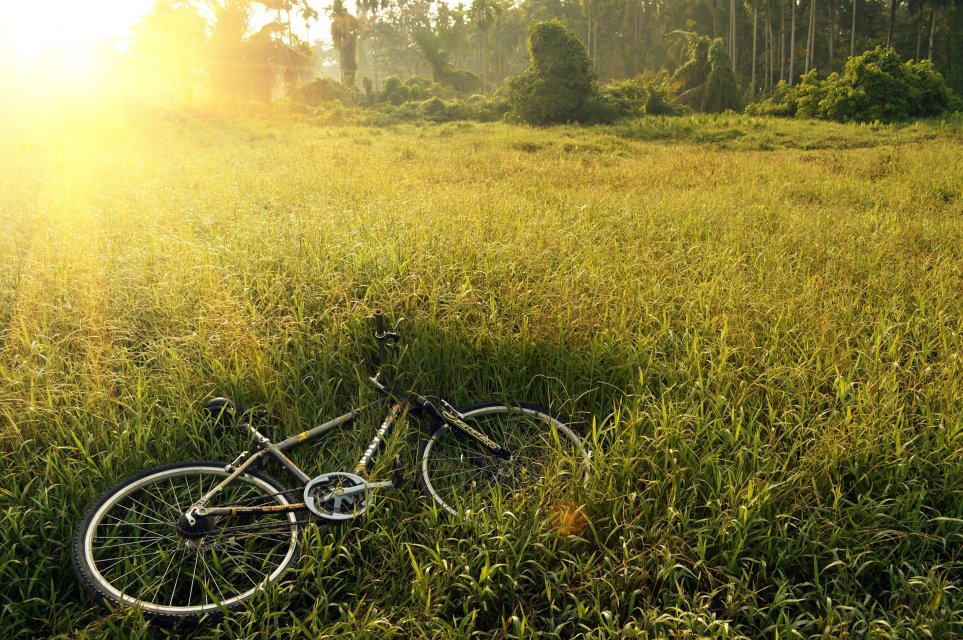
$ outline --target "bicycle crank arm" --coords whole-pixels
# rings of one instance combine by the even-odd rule
[[[324,496],[322,500],[332,499],[335,495],[343,497],[347,497],[362,493],[366,493],[373,490],[385,488],[395,488],[394,481],[385,481],[364,484],[346,488],[340,488]]]

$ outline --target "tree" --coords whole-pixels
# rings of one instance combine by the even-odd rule
[[[244,0],[210,0],[209,4],[212,10],[214,22],[210,39],[211,59],[211,83],[216,95],[240,95],[248,92],[250,84],[244,57],[244,47],[245,37],[248,31],[251,14],[251,3]]]
[[[756,94],[757,62],[757,42],[758,22],[759,4],[760,0],[747,0],[745,4],[746,9],[751,11],[753,17],[752,46],[752,59],[751,70],[750,93],[750,97],[754,98]]]
[[[710,113],[739,108],[738,90],[735,75],[732,70],[729,55],[722,40],[716,38],[710,45],[708,51],[708,60],[710,71],[705,84],[702,97],[702,110]]]
[[[807,34],[806,57],[806,72],[813,68],[814,63],[816,24],[816,0],[810,0],[810,10],[809,25]]]
[[[568,122],[585,122],[615,119],[615,108],[606,109],[599,96],[593,68],[586,49],[573,32],[556,20],[530,24],[528,45],[530,65],[526,71],[510,80],[508,87],[508,97],[511,107],[510,116],[530,124],[543,125]]]
[[[701,108],[702,100],[702,89],[709,76],[711,69],[708,52],[712,39],[692,32],[675,31],[667,35],[677,37],[681,41],[686,43],[687,58],[683,65],[678,67],[673,75],[672,80],[680,89],[680,94],[679,98],[682,103],[695,108]]]
[[[732,71],[730,58],[722,38],[711,38],[694,33],[677,31],[669,34],[682,38],[687,42],[688,60],[676,70],[672,80],[681,91],[679,98],[680,102],[695,109],[710,112],[718,112],[739,107],[738,89],[735,75]]]
[[[502,12],[502,8],[492,0],[473,0],[469,13],[472,22],[478,30],[481,52],[481,58],[480,65],[483,91],[487,90],[488,60],[487,47],[490,34],[498,18]]]
[[[196,86],[201,81],[204,70],[204,52],[207,45],[206,22],[195,7],[186,2],[175,0],[161,0],[155,5],[154,10],[133,28],[134,38],[133,52],[145,76],[151,80],[151,85],[176,102],[189,103],[193,101]]]
[[[886,44],[887,47],[892,47],[894,28],[896,19],[898,0],[889,0],[889,16],[887,33]]]
[[[312,20],[316,22],[319,17],[318,12],[308,4],[309,3],[305,0],[301,2],[301,7],[299,10],[299,14],[304,22],[306,33],[306,38],[309,44],[310,42],[310,24]]]
[[[284,23],[272,22],[263,27],[244,42],[242,46],[242,57],[244,64],[246,80],[246,92],[263,101],[270,101],[274,96],[275,83],[283,72],[300,66],[291,48],[285,45],[282,40],[285,27]]]
[[[729,48],[732,68],[732,72],[736,74],[736,58],[737,26],[737,21],[736,0],[730,0],[730,25]]]
[[[857,14],[857,0],[852,0],[852,21],[851,30],[850,53],[851,58],[855,56],[855,40],[856,36]]]
[[[794,64],[795,60],[795,45],[796,23],[796,0],[789,0],[791,8],[790,49],[788,83],[791,88],[794,84],[795,68]]]
[[[342,83],[354,87],[357,71],[357,63],[356,50],[359,28],[359,21],[346,8],[343,0],[334,0],[333,4],[329,9],[329,16],[331,20],[330,32],[334,47],[339,51]]]

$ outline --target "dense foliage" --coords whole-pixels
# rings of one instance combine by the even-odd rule
[[[678,67],[672,77],[672,83],[680,93],[678,98],[681,103],[693,109],[711,113],[740,108],[740,100],[736,79],[731,67],[731,60],[722,40],[709,38],[692,32],[678,32],[673,35],[686,43],[687,58],[683,64]]]
[[[335,100],[347,105],[353,103],[356,97],[351,88],[343,83],[337,82],[329,78],[318,78],[298,88],[292,92],[291,99],[296,102],[311,105],[316,105]]]
[[[527,67],[526,28],[534,21],[555,19],[578,35],[600,79],[611,82],[662,69],[672,70],[687,64],[688,53],[673,34],[684,30],[708,38],[700,61],[708,62],[708,41],[723,40],[740,98],[771,97],[782,80],[792,87],[813,68],[825,75],[842,71],[847,58],[885,43],[906,59],[929,60],[957,92],[963,91],[963,3],[934,0],[895,2],[888,0],[813,0],[745,1],[708,0],[657,2],[649,0],[525,0],[515,3],[481,0],[450,6],[446,3],[399,0],[360,0],[352,6],[339,0],[324,8],[332,24],[321,42],[312,26],[319,14],[304,0],[164,0],[135,30],[134,58],[140,63],[137,74],[144,77],[146,93],[166,94],[181,101],[197,100],[211,92],[227,92],[271,99],[317,74],[343,79],[352,85],[370,81],[376,91],[387,76],[429,75],[466,93],[489,92]],[[276,20],[257,32],[250,16],[276,13]],[[720,74],[712,82],[724,88],[716,96],[730,93],[730,79]],[[734,101],[712,99],[710,108],[729,108]],[[702,102],[689,101],[691,108],[702,109]],[[700,70],[703,85],[710,70]]]
[[[594,70],[583,45],[571,31],[557,21],[535,22],[529,27],[529,46],[530,66],[525,72],[509,80],[507,86],[507,98],[511,108],[510,117],[530,124],[543,125],[570,122],[601,122],[614,120],[616,113],[610,103],[602,100],[595,79]]]
[[[797,87],[781,87],[774,97],[750,108],[750,113],[821,118],[845,122],[889,122],[940,115],[957,106],[958,101],[941,76],[928,61],[917,62],[902,61],[894,50],[879,47],[847,61],[843,74],[833,73],[822,79],[813,71],[805,75]]]
[[[384,125],[402,122],[494,121],[502,117],[509,107],[500,98],[459,92],[449,84],[436,82],[429,78],[414,76],[404,80],[393,76],[385,79],[379,92],[368,86],[363,93],[329,79],[319,79],[295,91],[287,105],[288,110],[311,116],[312,121],[318,124],[363,124]]]
[[[654,74],[641,74],[634,78],[610,83],[601,87],[602,97],[616,108],[620,116],[656,115],[677,115],[684,112],[685,108],[678,102],[674,86],[666,72]]]

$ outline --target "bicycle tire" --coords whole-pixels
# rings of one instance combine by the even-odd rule
[[[506,461],[494,456],[471,438],[459,433],[445,422],[439,422],[430,430],[427,440],[421,445],[417,464],[419,483],[423,491],[445,514],[462,518],[469,517],[490,507],[507,511],[518,501],[504,498],[525,498],[540,486],[546,491],[550,484],[563,492],[588,482],[591,469],[590,456],[575,429],[564,420],[543,407],[529,403],[508,404],[500,402],[487,402],[469,406],[458,410],[467,422],[502,446],[513,452],[512,458]],[[536,453],[545,454],[537,463],[533,458]]]
[[[88,507],[78,523],[72,543],[72,566],[82,587],[93,599],[110,608],[139,607],[146,618],[161,625],[196,624],[203,619],[218,620],[224,611],[236,609],[278,580],[295,564],[300,555],[299,522],[294,512],[277,514],[277,531],[258,536],[255,532],[266,525],[252,525],[247,529],[233,529],[234,535],[225,538],[226,527],[216,536],[186,538],[177,529],[180,512],[203,492],[228,475],[225,462],[197,461],[158,466],[129,476],[104,493]],[[218,495],[215,504],[236,504],[224,501],[245,488],[256,497],[237,498],[247,504],[252,500],[265,500],[264,504],[291,504],[284,487],[270,476],[248,469]],[[132,574],[143,583],[158,572],[162,564],[165,568],[160,578],[142,589],[146,592],[157,584],[153,597],[135,590],[133,584],[123,583],[122,578]],[[229,582],[219,583],[216,574],[221,578],[246,576],[245,586],[230,595],[223,593]],[[264,545],[277,546],[280,559],[274,566],[271,552]],[[94,541],[107,539],[112,531],[114,546]],[[186,604],[174,606],[187,590]],[[123,576],[113,572],[118,565],[125,572]],[[181,478],[185,479],[182,492],[178,493]],[[198,581],[199,566],[205,572]],[[196,588],[198,603],[192,605]],[[247,561],[261,564],[260,570]],[[172,497],[174,504],[165,500],[165,496]],[[174,563],[178,556],[187,561]],[[224,575],[228,568],[233,576]],[[255,581],[263,571],[264,577]]]

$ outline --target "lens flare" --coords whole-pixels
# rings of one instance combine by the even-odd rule
[[[553,510],[552,517],[552,524],[555,530],[562,535],[569,536],[575,536],[579,534],[589,522],[585,506],[577,502],[570,500],[566,500],[557,504]]]

